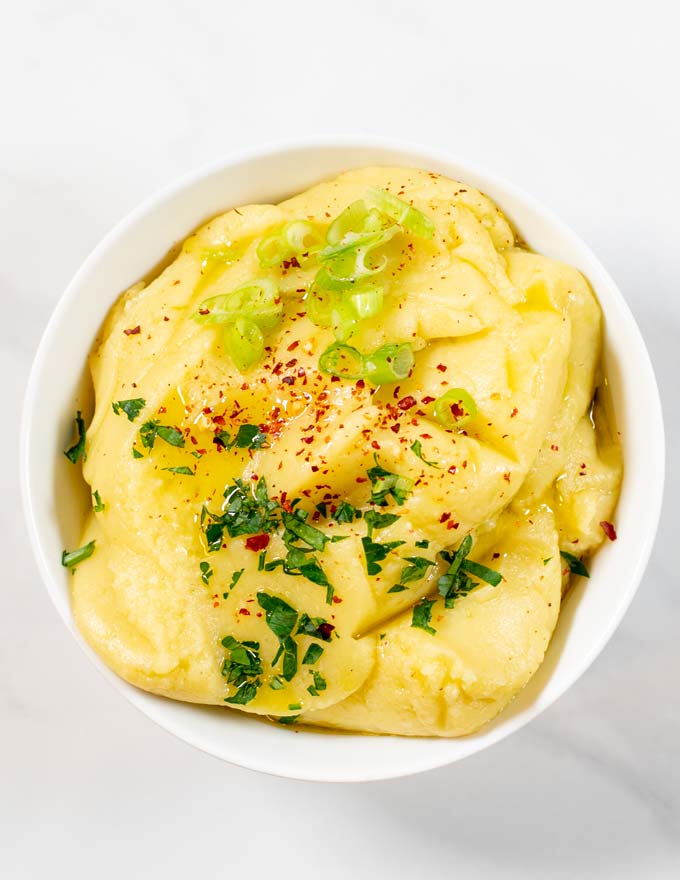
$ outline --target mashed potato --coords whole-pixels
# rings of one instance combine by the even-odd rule
[[[596,298],[578,271],[524,249],[496,205],[471,187],[425,171],[382,167],[351,171],[280,204],[236,208],[209,222],[185,242],[180,254],[152,283],[136,285],[119,299],[105,323],[90,360],[97,404],[87,434],[84,474],[97,502],[82,537],[95,551],[74,568],[73,601],[77,624],[91,645],[120,676],[141,688],[176,699],[225,706],[293,723],[406,735],[457,736],[473,732],[500,712],[526,684],[543,660],[569,578],[609,532],[621,476],[620,449],[599,397],[601,317]]]

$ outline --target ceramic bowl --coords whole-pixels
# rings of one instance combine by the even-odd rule
[[[188,743],[233,764],[286,777],[324,781],[353,781],[391,778],[445,765],[486,748],[528,724],[576,682],[611,638],[638,587],[653,544],[661,506],[664,470],[664,437],[659,396],[648,353],[629,308],[611,277],[584,243],[550,211],[511,184],[461,159],[425,148],[361,138],[337,138],[248,151],[203,168],[164,188],[119,223],[89,256],[59,301],[40,343],[27,390],[22,429],[22,483],[26,516],[34,550],[50,597],[73,636],[111,684],[152,720]],[[467,182],[494,199],[532,249],[580,268],[595,290],[605,315],[605,361],[624,452],[625,473],[616,518],[618,541],[605,543],[590,562],[590,580],[578,579],[568,595],[544,663],[529,684],[502,714],[476,734],[454,739],[369,736],[287,729],[226,708],[201,707],[148,694],[123,681],[107,668],[81,637],[74,624],[69,595],[69,573],[60,564],[62,548],[76,545],[90,498],[78,468],[73,468],[62,453],[76,407],[91,413],[93,396],[85,364],[92,342],[111,305],[122,291],[148,273],[177,242],[210,217],[241,204],[278,201],[342,171],[368,165],[398,165],[424,168]]]

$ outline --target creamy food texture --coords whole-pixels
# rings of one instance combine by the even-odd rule
[[[97,404],[85,444],[84,474],[95,500],[81,543],[94,549],[74,560],[73,603],[79,629],[112,669],[138,687],[176,699],[221,705],[293,723],[407,735],[457,736],[472,732],[495,716],[524,686],[543,660],[572,570],[608,536],[621,478],[620,450],[602,392],[600,306],[577,270],[526,250],[492,201],[467,185],[421,170],[380,167],[351,171],[277,205],[253,205],[226,212],[189,237],[177,258],[152,282],[132,287],[113,307],[90,359]]]

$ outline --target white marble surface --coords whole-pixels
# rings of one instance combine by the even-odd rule
[[[0,203],[2,320],[0,364],[5,380],[0,462],[0,537],[4,567],[0,604],[0,873],[3,878],[200,877],[246,869],[252,877],[356,877],[575,878],[680,877],[680,672],[678,398],[680,311],[678,59],[676,5],[669,2],[471,3],[346,0],[341,3],[276,2],[24,0],[4,7],[0,41],[1,104]],[[275,138],[340,131],[391,134],[450,149],[503,173],[551,205],[593,246],[620,284],[648,341],[664,397],[669,441],[668,490],[658,543],[640,592],[614,639],[587,675],[553,708],[513,738],[458,765],[410,779],[368,785],[313,785],[268,778],[218,763],[157,729],[109,688],[83,657],[52,609],[29,551],[18,498],[17,427],[25,381],[38,338],[61,291],[86,254],[117,219],[164,182],[226,151]]]

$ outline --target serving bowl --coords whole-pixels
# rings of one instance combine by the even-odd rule
[[[482,750],[518,730],[548,707],[582,675],[614,633],[639,584],[653,544],[661,507],[664,472],[664,436],[659,396],[649,356],[629,308],[611,277],[583,242],[551,212],[512,185],[463,160],[425,148],[372,139],[336,138],[253,150],[227,158],[187,176],[153,196],[118,224],[89,256],[59,301],[40,343],[26,393],[21,442],[23,500],[31,540],[48,592],[63,620],[92,662],[123,696],[163,728],[212,755],[243,767],[292,778],[323,781],[355,781],[393,778],[445,765]],[[591,579],[578,578],[568,594],[543,665],[513,703],[481,732],[455,739],[372,736],[284,728],[232,710],[177,702],[141,691],[112,673],[79,635],[70,609],[69,572],[60,565],[62,548],[76,546],[91,497],[78,468],[73,468],[62,453],[70,434],[75,409],[92,414],[92,390],[86,365],[89,349],[110,307],[121,292],[146,275],[199,224],[229,208],[253,202],[275,202],[350,168],[387,164],[425,168],[467,182],[493,198],[533,250],[576,266],[585,274],[597,294],[605,316],[604,359],[624,455],[624,476],[616,518],[618,541],[604,545],[589,563]]]

